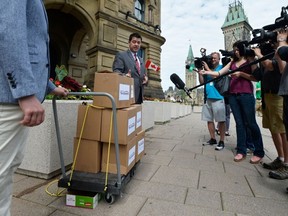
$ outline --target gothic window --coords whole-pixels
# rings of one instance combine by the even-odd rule
[[[144,0],[135,0],[135,15],[138,20],[143,21],[144,21]]]

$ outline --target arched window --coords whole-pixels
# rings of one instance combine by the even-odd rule
[[[144,7],[145,9],[144,4],[144,0],[135,0],[135,15],[138,20],[143,21],[144,21]]]

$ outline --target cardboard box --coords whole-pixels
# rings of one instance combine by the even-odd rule
[[[120,166],[120,173],[124,175],[126,175],[131,169],[135,164],[136,142],[136,136],[134,136],[134,138],[126,145],[119,145]],[[110,153],[109,160],[108,173],[118,174],[117,173],[116,154],[115,145],[116,144],[112,143],[110,145]],[[103,143],[102,157],[101,168],[101,172],[106,172],[107,165],[108,149],[109,144],[107,143]]]
[[[93,140],[81,139],[76,160],[76,163],[74,169],[78,171],[84,172],[97,173],[100,171],[101,167],[101,163],[102,143],[99,141]],[[74,145],[73,160],[74,160],[79,140],[79,138],[74,138]]]
[[[132,138],[136,136],[136,111],[140,108],[138,107],[132,106],[128,108],[118,109],[116,112],[117,119],[118,141],[119,144],[126,145]],[[109,142],[109,136],[111,124],[111,117],[112,109],[104,109],[102,113],[102,118],[101,137],[101,141],[104,142]],[[115,144],[114,133],[114,129],[112,124],[112,131],[111,142]]]
[[[89,105],[79,105],[78,110],[77,122],[76,137],[80,137],[80,135],[84,122],[84,127],[83,129],[81,138],[91,140],[95,140],[100,141],[101,129],[102,114],[102,110],[94,107],[88,104]],[[86,115],[85,123],[84,121],[85,115]],[[87,116],[86,114],[87,111]]]
[[[72,194],[70,193],[66,195],[66,205],[68,206],[72,206],[85,208],[94,209],[98,204],[101,199],[101,194],[97,193],[93,193],[83,192],[84,193],[77,192],[75,195],[74,192]]]
[[[136,163],[142,158],[145,153],[145,130],[143,130],[139,133],[137,133],[136,138]]]
[[[135,109],[136,115],[135,113],[136,118],[136,122],[135,129],[136,133],[138,133],[142,131],[142,105],[138,104],[134,104],[130,106],[135,107]]]
[[[134,82],[134,78],[131,84],[130,89],[131,91],[130,92],[131,104],[135,104],[135,95]]]
[[[134,79],[126,76],[122,74],[110,72],[108,71],[103,71],[95,73],[94,87],[94,91],[97,92],[105,92],[111,94],[115,100],[116,108],[123,108],[128,107],[133,103],[135,102],[134,93]],[[93,103],[94,105],[103,107],[108,108],[112,108],[112,104],[110,99],[108,97],[104,96],[94,96],[93,99]],[[131,91],[131,86],[133,86],[133,88]]]

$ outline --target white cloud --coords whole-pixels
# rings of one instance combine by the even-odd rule
[[[166,43],[162,46],[161,61],[161,76],[162,82],[161,84],[164,91],[168,89],[169,86],[175,86],[170,80],[170,75],[173,73],[177,73],[185,81],[185,63],[188,53],[189,45],[192,45],[193,53],[195,57],[200,57],[200,48],[204,47],[207,49],[207,53],[221,49],[224,49],[224,39],[221,27],[224,23],[228,10],[229,4],[235,0],[161,0],[161,35],[166,38]],[[255,29],[260,28],[266,25],[274,23],[276,18],[280,17],[281,8],[288,5],[287,0],[279,0],[275,1],[267,0],[241,0],[246,15],[252,28]]]

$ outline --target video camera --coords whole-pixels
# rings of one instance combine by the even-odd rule
[[[285,28],[288,24],[288,6],[284,7],[282,7],[281,10],[280,17],[279,17],[275,19],[275,23],[273,24],[264,26],[263,29],[268,31],[272,31],[276,29],[283,28]]]
[[[227,57],[233,57],[234,53],[233,51],[229,51],[220,49],[219,50],[222,56]]]
[[[224,67],[231,61],[231,57],[233,57],[234,53],[233,51],[230,51],[219,49],[219,51],[223,57],[221,59],[222,66]]]
[[[202,57],[195,57],[194,64],[197,69],[201,69],[203,66],[202,62],[205,62],[208,66],[209,68],[213,68],[212,60],[212,56],[210,55],[206,55],[206,50],[205,48],[201,48],[200,51]]]
[[[254,51],[250,48],[249,47],[249,42],[247,41],[239,41],[237,44],[237,48],[238,48],[241,55],[243,56],[254,57],[255,55]],[[222,63],[224,66],[223,60],[225,63],[228,59],[229,58],[230,60],[230,57],[234,58],[234,51],[221,50],[220,48],[219,52],[220,51],[222,56],[225,56],[222,59]]]
[[[268,53],[273,51],[272,44],[270,43],[277,42],[277,32],[274,30],[287,27],[288,23],[288,6],[286,7],[282,7],[281,10],[280,17],[276,18],[274,24],[267,25],[263,27],[260,29],[254,29],[252,32],[253,38],[249,43],[250,45],[254,44],[258,44],[258,45],[261,50],[263,54]]]
[[[274,52],[273,43],[277,42],[277,32],[273,31],[267,31],[262,28],[263,29],[256,29],[252,31],[253,38],[249,43],[250,45],[259,44],[257,45],[260,49],[262,54],[265,55]]]

